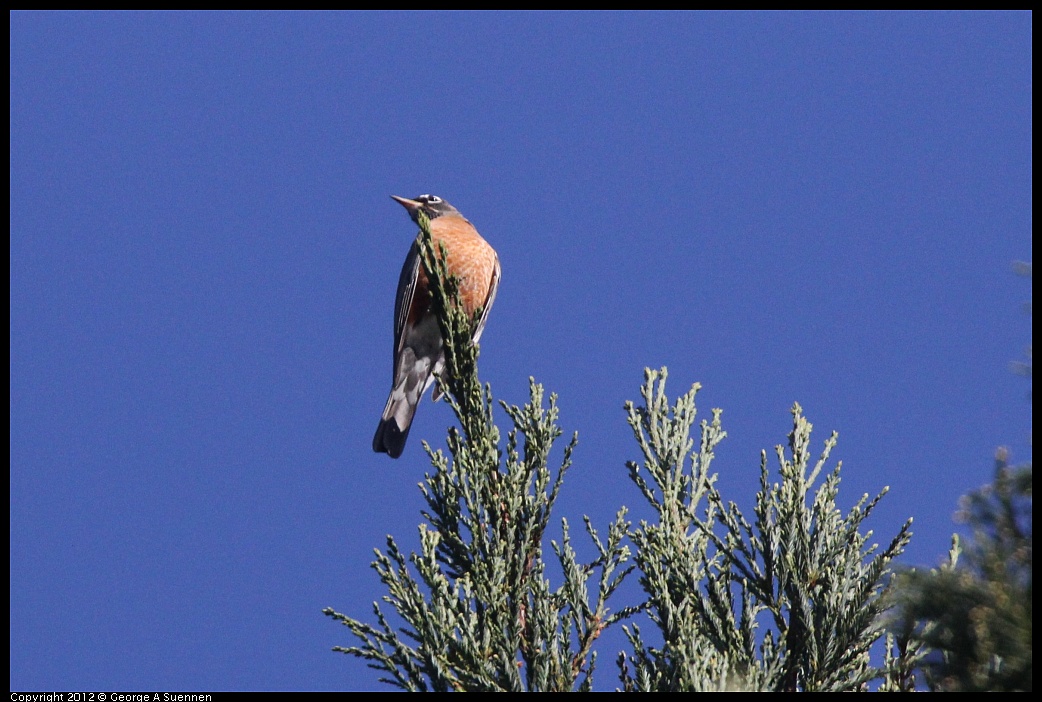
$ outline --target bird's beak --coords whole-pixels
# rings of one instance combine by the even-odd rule
[[[410,216],[415,217],[415,213],[422,207],[422,203],[414,200],[392,195],[392,198],[408,210]]]

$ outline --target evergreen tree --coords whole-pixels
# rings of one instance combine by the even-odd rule
[[[923,663],[928,684],[936,691],[1031,691],[1032,683],[1032,463],[1010,466],[1006,448],[996,450],[994,482],[970,493],[961,500],[956,519],[967,524],[972,534],[967,544],[955,534],[946,566],[927,572],[914,570],[902,575],[902,628],[932,650]],[[1027,362],[1011,364],[1014,371],[1031,379],[1031,346],[1027,347]],[[1018,264],[1014,270],[1030,279],[1031,264]]]

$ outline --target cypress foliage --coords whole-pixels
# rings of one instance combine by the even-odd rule
[[[710,468],[716,446],[725,436],[717,409],[711,422],[702,421],[699,451],[691,454],[697,384],[670,408],[664,390],[667,371],[646,371],[643,408],[626,405],[631,426],[644,455],[643,465],[628,463],[631,477],[660,516],[657,524],[642,522],[632,533],[641,584],[648,597],[648,613],[663,643],[657,649],[647,645],[637,626],[626,630],[634,651],[618,658],[623,689],[644,691],[709,690],[814,691],[858,690],[885,672],[869,664],[869,649],[880,637],[891,563],[910,541],[910,519],[883,551],[869,541],[872,532],[861,533],[861,526],[886,491],[871,499],[866,494],[844,517],[837,506],[840,464],[822,476],[837,437],[832,435],[812,465],[810,449],[811,425],[795,404],[787,451],[776,446],[781,481],[771,483],[766,452],[761,455],[761,480],[751,521],[733,502],[724,503]]]
[[[503,448],[493,417],[492,388],[480,384],[477,374],[478,347],[470,342],[473,323],[457,305],[458,282],[446,274],[443,251],[434,251],[428,224],[421,216],[421,256],[430,281],[446,351],[445,379],[438,379],[460,427],[448,430],[448,455],[423,443],[434,469],[420,485],[426,500],[418,553],[404,554],[390,535],[372,565],[389,593],[373,606],[374,625],[327,608],[324,613],[347,626],[359,644],[334,649],[365,660],[390,686],[417,691],[564,691],[592,689],[597,640],[608,627],[628,619],[647,618],[650,640],[636,623],[623,627],[631,648],[616,658],[621,689],[629,691],[732,690],[861,690],[876,678],[888,689],[910,689],[915,682],[901,671],[913,668],[921,654],[909,637],[890,636],[882,667],[869,664],[870,647],[882,637],[892,561],[908,543],[910,520],[881,552],[861,526],[884,494],[863,497],[844,516],[837,505],[840,464],[826,471],[835,433],[812,464],[810,445],[811,427],[796,404],[787,449],[777,446],[778,480],[772,483],[766,453],[762,454],[760,487],[751,519],[722,497],[710,470],[716,447],[725,438],[719,409],[700,426],[697,451],[692,433],[698,384],[671,405],[665,393],[666,370],[646,371],[642,406],[625,406],[643,460],[626,464],[632,480],[657,517],[631,528],[623,506],[602,536],[587,517],[583,521],[598,556],[590,563],[579,562],[566,519],[559,544],[545,535],[578,439],[573,434],[555,471],[548,467],[552,448],[560,437],[556,397],[531,380],[529,401],[521,407],[500,403],[512,423]],[[639,590],[636,605],[619,607],[613,598],[634,569]],[[563,581],[554,586],[547,575],[547,541]]]

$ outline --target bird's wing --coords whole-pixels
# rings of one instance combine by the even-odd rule
[[[417,240],[412,245],[403,265],[396,294],[395,307],[394,342],[394,360],[393,377],[397,378],[399,361],[404,340],[404,333],[405,327],[413,301],[420,266],[419,245]]]

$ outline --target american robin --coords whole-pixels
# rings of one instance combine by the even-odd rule
[[[442,337],[432,303],[428,279],[419,257],[419,236],[408,253],[400,275],[395,304],[393,385],[373,440],[373,449],[395,458],[401,456],[419,400],[434,382],[434,376],[443,372],[445,360]],[[447,253],[446,264],[448,272],[460,279],[460,302],[471,318],[480,307],[482,314],[474,330],[473,341],[479,341],[502,276],[496,252],[479,234],[473,225],[455,208],[440,197],[427,194],[412,200],[396,196],[391,197],[406,208],[415,223],[421,210],[429,217],[431,232],[436,252],[442,244]],[[436,387],[432,399],[438,400],[441,394]]]

